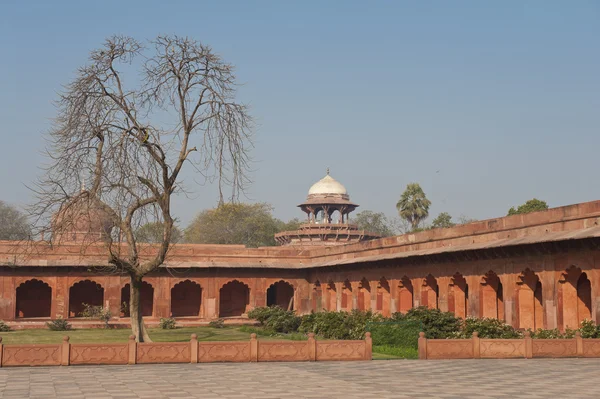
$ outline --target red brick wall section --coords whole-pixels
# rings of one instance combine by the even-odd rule
[[[369,332],[363,341],[316,341],[313,333],[308,335],[308,341],[258,341],[255,334],[251,334],[250,341],[212,342],[198,342],[197,337],[194,333],[189,342],[136,343],[131,335],[127,344],[70,344],[68,335],[64,337],[62,344],[52,345],[3,345],[0,336],[0,367],[19,366],[94,364],[178,363],[235,362],[305,361],[330,360],[372,360],[372,343]]]
[[[600,358],[600,339],[582,339],[578,331],[573,339],[532,339],[527,331],[523,339],[480,339],[476,332],[471,339],[426,339],[424,333],[420,333],[419,344],[419,359],[440,359],[489,358],[553,358],[586,357]]]

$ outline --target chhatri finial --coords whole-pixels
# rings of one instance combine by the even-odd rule
[[[331,174],[330,173],[330,169],[328,166],[326,171],[327,175]]]

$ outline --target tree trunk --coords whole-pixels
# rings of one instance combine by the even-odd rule
[[[131,274],[130,279],[130,319],[133,336],[134,335],[137,342],[152,342],[148,334],[143,321],[141,306],[141,294],[142,278]]]

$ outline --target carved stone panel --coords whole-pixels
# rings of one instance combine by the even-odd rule
[[[70,355],[70,364],[128,364],[128,344],[101,344],[97,345],[81,344],[71,344]]]
[[[427,340],[427,359],[469,359],[474,357],[472,340],[456,339],[446,339],[442,340]]]
[[[38,366],[61,365],[61,349],[62,345],[40,345],[6,345],[3,347],[2,360],[2,366]]]
[[[365,360],[366,354],[366,345],[365,341],[317,341],[317,356],[316,354],[317,361],[330,360]]]
[[[200,342],[198,345],[198,362],[250,362],[250,342]]]
[[[574,339],[533,339],[533,357],[550,357],[554,358],[563,357],[575,357],[577,353],[576,343]]]
[[[191,360],[190,343],[168,343],[138,343],[137,348],[137,363],[189,363]]]
[[[583,356],[586,357],[596,357],[596,358],[600,357],[600,339],[583,339]]]
[[[259,342],[258,353],[258,361],[310,361],[310,351],[307,341],[298,342],[280,341],[274,342]]]
[[[525,340],[519,339],[480,339],[480,354],[481,358],[524,358],[526,353]]]

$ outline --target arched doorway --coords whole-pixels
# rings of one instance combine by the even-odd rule
[[[358,304],[358,309],[362,311],[369,310],[371,307],[371,289],[369,281],[364,277],[359,284],[358,291],[358,296],[357,300]]]
[[[232,317],[241,316],[246,312],[250,302],[249,299],[249,295],[250,291],[248,286],[240,281],[234,280],[224,285],[220,290],[219,317]]]
[[[584,319],[592,319],[592,306],[591,283],[586,273],[582,271],[580,267],[571,266],[562,274],[559,283],[559,303],[562,302],[562,313],[558,316],[562,316],[562,329],[568,328],[576,329]]]
[[[341,309],[347,311],[351,311],[353,307],[352,301],[352,288],[351,284],[348,279],[343,284],[342,288]]]
[[[454,313],[456,317],[466,318],[468,311],[468,285],[465,279],[458,271],[451,279],[449,286],[448,310]]]
[[[519,328],[526,329],[531,329],[535,330],[539,328],[543,328],[543,314],[542,287],[540,277],[528,268],[518,276],[517,286],[518,304]]]
[[[422,288],[421,297],[422,305],[432,309],[437,309],[438,305],[439,289],[437,280],[430,274],[424,279]]]
[[[104,288],[99,284],[90,280],[84,280],[79,282],[78,282],[71,287],[69,291],[69,317],[81,317],[81,314],[84,310],[84,304],[92,306],[103,306],[104,292]]]
[[[202,290],[201,286],[197,283],[189,280],[185,280],[176,284],[171,290],[171,317],[199,317],[201,310],[201,304]]]
[[[401,313],[405,313],[413,308],[413,286],[411,280],[405,275],[399,282],[398,286],[397,311]]]
[[[481,317],[494,318],[502,320],[505,318],[504,313],[503,288],[501,281],[495,272],[489,271],[482,279],[481,286],[480,303],[481,313]]]
[[[591,282],[587,277],[587,273],[582,273],[579,278],[577,282],[577,311],[579,325],[584,319],[591,320],[591,301]]]
[[[151,284],[144,281],[143,280],[140,292],[140,297],[142,316],[147,317],[151,317],[153,314],[153,299],[154,289]],[[130,284],[128,283],[121,289],[121,311],[122,317],[130,317]]]
[[[278,306],[284,309],[290,310],[294,310],[294,290],[293,286],[289,283],[282,280],[271,285],[267,290],[267,306]]]
[[[19,285],[16,290],[16,318],[30,318],[43,317],[47,318],[51,317],[52,288],[46,283],[36,279],[31,279]]]

